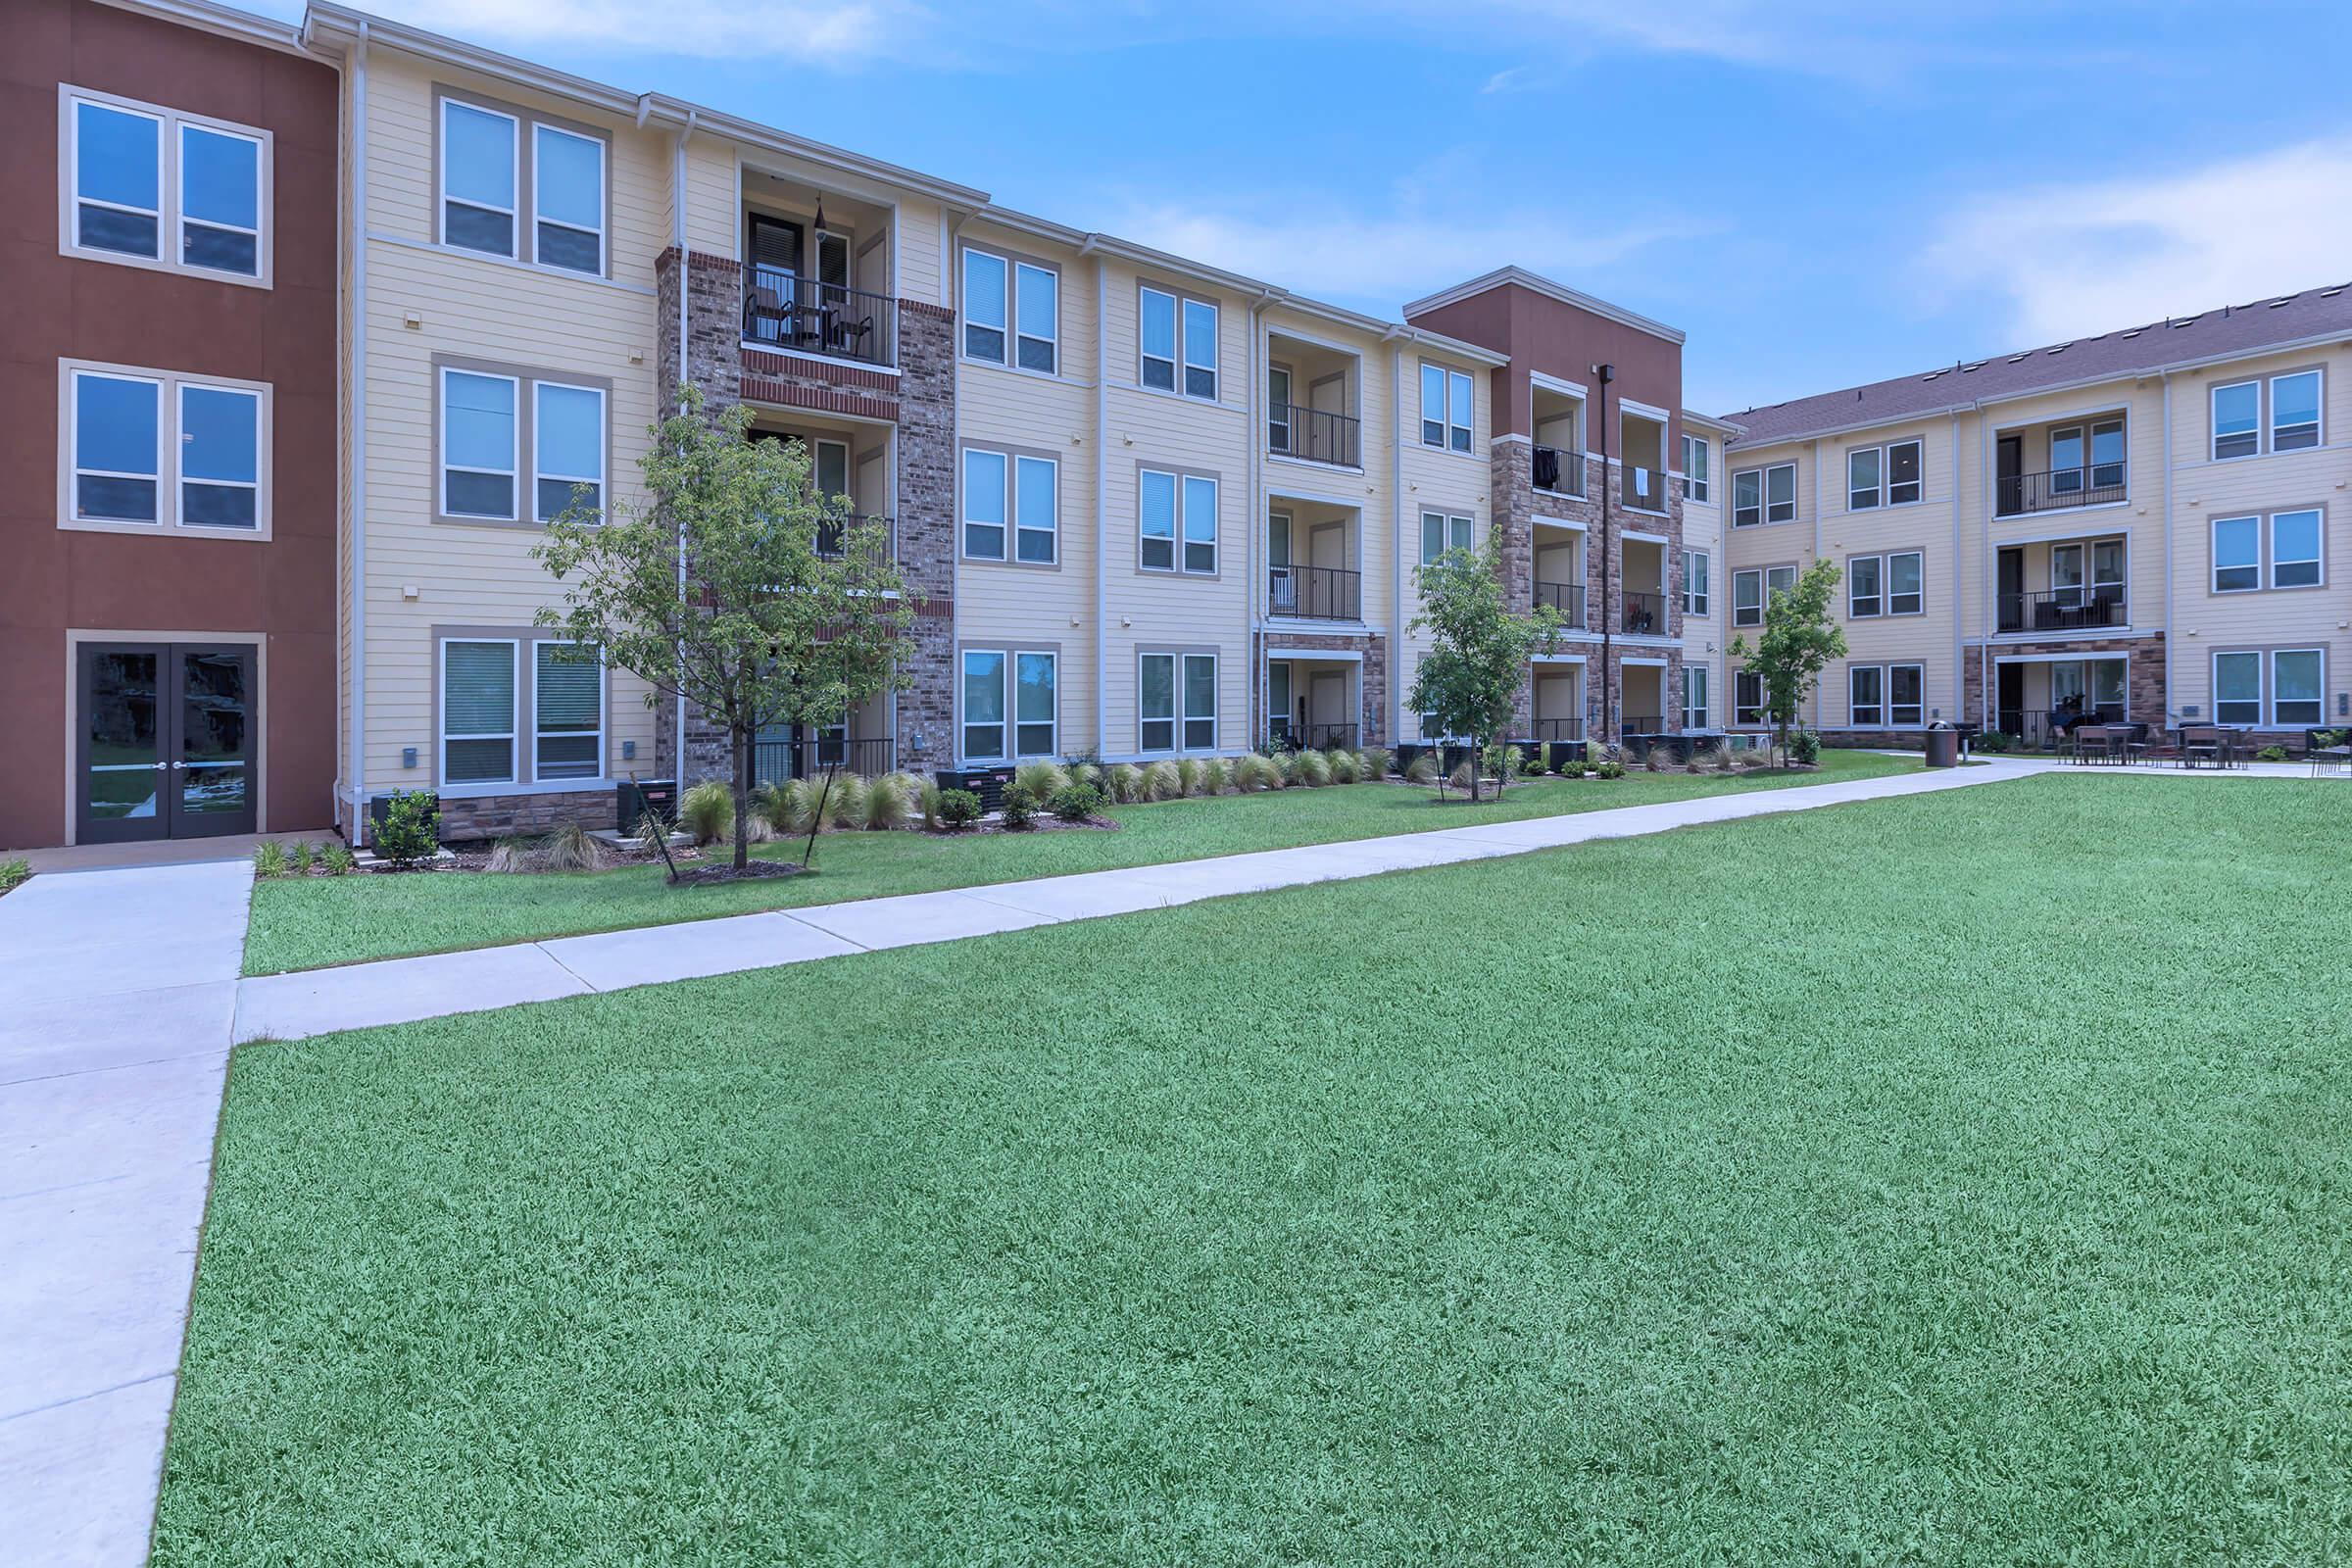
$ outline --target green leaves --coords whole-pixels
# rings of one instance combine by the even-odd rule
[[[1747,669],[1758,676],[1764,686],[1765,710],[1784,738],[1828,663],[1847,653],[1845,639],[1832,618],[1832,608],[1842,571],[1834,562],[1823,558],[1807,567],[1792,587],[1768,597],[1762,629],[1752,650],[1744,637],[1734,640],[1728,651],[1733,658],[1745,660]]]
[[[1416,572],[1423,607],[1410,629],[1431,632],[1437,645],[1419,663],[1407,701],[1412,710],[1435,716],[1444,734],[1467,737],[1479,745],[1508,729],[1530,659],[1555,647],[1561,619],[1553,609],[1538,608],[1530,617],[1513,614],[1505,605],[1498,541],[1491,536],[1484,550],[1452,549]]]

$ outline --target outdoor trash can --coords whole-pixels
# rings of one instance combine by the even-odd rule
[[[1951,729],[1933,729],[1926,732],[1926,765],[1932,768],[1946,768],[1959,766],[1960,737],[1958,731]]]

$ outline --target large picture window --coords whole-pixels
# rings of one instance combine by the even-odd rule
[[[1219,483],[1214,477],[1145,468],[1139,472],[1139,564],[1144,570],[1213,576],[1218,570],[1219,531]]]
[[[1138,687],[1139,750],[1146,753],[1209,752],[1217,748],[1217,657],[1209,654],[1145,653],[1139,656]]]
[[[609,500],[610,395],[604,386],[485,367],[445,364],[437,368],[438,404],[436,501],[441,520],[485,522],[551,521],[577,508],[601,514]]]
[[[254,283],[269,282],[271,140],[269,132],[105,94],[69,88],[61,100],[60,141],[68,196],[62,216],[65,249],[87,257]]]
[[[1058,751],[1058,655],[1051,650],[964,649],[961,658],[962,751],[966,761],[983,762],[1054,756]]]
[[[1421,444],[1461,453],[1472,452],[1474,384],[1470,373],[1424,362],[1421,367]]]
[[[441,242],[451,247],[590,275],[603,276],[609,264],[608,141],[590,129],[539,120],[522,111],[445,95],[440,99],[438,221]]]

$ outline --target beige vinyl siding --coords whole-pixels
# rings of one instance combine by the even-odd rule
[[[737,152],[735,143],[697,133],[686,143],[686,235],[689,248],[696,253],[739,258],[742,227]]]
[[[899,198],[896,259],[898,298],[949,305],[953,294],[945,285],[946,272],[941,252],[942,221],[938,204],[925,198],[909,195]],[[1065,318],[1069,313],[1065,280]]]

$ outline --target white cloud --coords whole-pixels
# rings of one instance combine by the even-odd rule
[[[1950,290],[1986,289],[2009,298],[2019,341],[2045,341],[2124,326],[2344,279],[2352,268],[2352,208],[2342,198],[2352,187],[2352,136],[2323,140],[2171,174],[2091,184],[2051,184],[1979,198],[1950,217],[1919,261],[1929,285]]]

